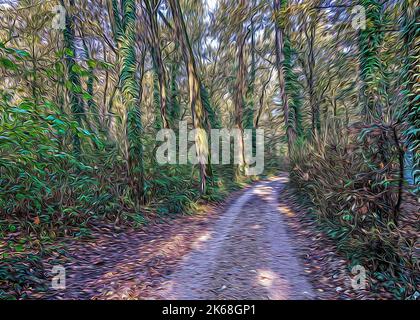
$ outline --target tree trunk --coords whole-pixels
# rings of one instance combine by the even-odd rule
[[[201,92],[201,85],[197,70],[196,64],[183,17],[182,11],[178,0],[168,0],[170,5],[174,21],[177,36],[181,46],[183,56],[187,70],[189,86],[189,100],[193,121],[194,128],[203,130],[204,132],[207,116],[202,103]],[[196,142],[198,155],[200,159],[208,158],[208,143],[202,139],[204,139],[203,135],[198,135]],[[202,160],[200,163],[200,180],[201,178],[200,189],[204,194],[206,190],[207,170],[207,165]]]
[[[381,18],[382,6],[378,0],[362,0],[361,3],[366,9],[366,17],[369,22],[366,26],[366,30],[359,30],[359,37],[360,77],[362,83],[360,93],[362,104],[362,109],[361,111],[366,123],[370,123],[382,118],[381,94],[381,90],[383,75],[383,68],[380,56],[381,45],[383,38],[383,32],[381,32],[382,24]]]
[[[160,111],[162,126],[164,128],[169,128],[169,124],[167,116],[167,102],[168,98],[167,93],[167,77],[162,58],[162,54],[159,41],[159,28],[157,18],[157,11],[158,9],[156,0],[146,0],[145,2],[148,14],[149,19],[150,31],[150,40],[151,54],[153,62],[153,67],[157,75],[159,85],[160,105]]]
[[[250,33],[245,33],[241,30],[237,40],[237,72],[235,90],[234,98],[235,114],[235,124],[236,128],[240,130],[241,134],[239,150],[239,159],[240,163],[236,167],[236,175],[237,177],[241,174],[244,169],[245,162],[244,155],[244,142],[243,138],[244,130],[243,118],[244,118],[245,103],[244,98],[246,82],[247,69],[246,63],[244,55],[244,49],[247,36]]]
[[[288,151],[290,156],[291,150],[295,142],[296,138],[296,134],[292,124],[293,122],[290,116],[289,103],[289,99],[287,94],[286,89],[284,66],[284,29],[282,26],[282,22],[278,20],[280,19],[281,1],[279,0],[274,0],[273,4],[275,21],[275,34],[276,56],[276,67],[278,72],[279,84],[280,95],[283,106],[284,120],[286,129],[286,133],[288,142]]]
[[[315,61],[314,50],[315,34],[315,30],[316,26],[314,21],[311,21],[309,28],[310,28],[308,38],[308,80],[309,96],[309,100],[311,112],[311,126],[313,135],[320,132],[321,126],[320,114],[320,110],[315,91],[315,82],[314,75]]]
[[[251,32],[251,46],[250,50],[251,58],[251,63],[248,82],[248,87],[246,93],[246,103],[244,115],[244,128],[249,129],[254,128],[254,118],[255,100],[254,102],[256,71],[256,66],[257,60],[256,62],[255,43],[255,24],[253,16],[251,19],[250,34]],[[255,1],[253,1],[253,7],[255,7]]]
[[[68,93],[70,101],[70,105],[72,114],[79,127],[82,127],[82,117],[84,116],[84,112],[82,95],[80,94],[81,84],[80,76],[73,70],[76,65],[75,54],[75,20],[73,15],[74,5],[74,0],[69,0],[69,6],[65,6],[64,0],[60,0],[61,5],[66,8],[65,21],[65,28],[63,32],[64,38],[64,46],[66,50],[65,55],[65,60],[69,82],[71,83],[72,87],[68,89]],[[77,132],[73,134],[73,151],[76,158],[80,158],[81,154],[81,143]]]
[[[131,198],[137,210],[145,201],[144,186],[143,146],[142,141],[143,131],[139,101],[138,79],[136,77],[136,52],[135,48],[136,42],[136,0],[127,0],[123,2],[122,15],[123,20],[122,29],[118,33],[122,35],[118,39],[118,43],[120,62],[120,83],[123,100],[126,107],[126,135],[128,144],[127,165]],[[119,16],[119,11],[114,13]]]

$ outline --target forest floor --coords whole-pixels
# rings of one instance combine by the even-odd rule
[[[117,230],[107,225],[97,226],[92,239],[70,240],[66,244],[68,256],[63,263],[66,271],[66,289],[34,293],[29,298],[68,299],[356,299],[375,298],[368,292],[362,289],[355,293],[351,288],[347,261],[337,254],[334,246],[307,218],[306,211],[295,204],[292,194],[286,189],[288,179],[285,174],[260,182],[232,194],[223,204],[208,206],[202,214],[184,216],[147,226],[142,230]],[[45,269],[52,269],[46,261]]]

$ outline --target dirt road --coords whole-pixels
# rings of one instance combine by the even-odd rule
[[[66,288],[61,290],[50,290],[47,294],[47,298],[54,299],[312,299],[316,297],[312,288],[297,257],[297,248],[286,231],[285,216],[290,213],[287,208],[281,206],[277,200],[287,181],[286,175],[257,183],[238,193],[224,205],[200,215],[180,217],[163,224],[157,224],[143,231],[121,232],[98,230],[92,239],[67,244],[71,259],[64,265],[66,272]]]
[[[212,227],[201,234],[196,240],[193,246],[194,250],[184,258],[174,274],[158,288],[156,297],[162,299],[310,299],[314,297],[313,289],[305,276],[297,258],[293,244],[286,231],[282,218],[282,209],[278,203],[277,198],[283,187],[286,178],[279,177],[269,181],[260,182],[240,196],[220,217]]]

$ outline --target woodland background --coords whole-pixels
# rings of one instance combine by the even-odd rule
[[[419,39],[419,2],[414,0],[372,0],[348,1],[320,0],[252,0],[248,1],[158,0],[21,0],[8,2],[1,7],[0,32],[0,297],[11,298],[21,297],[22,288],[37,286],[35,270],[48,250],[63,237],[82,237],[88,235],[91,225],[99,222],[134,227],[142,226],[158,216],[194,212],[201,203],[221,200],[232,191],[256,179],[243,174],[244,166],[176,165],[159,166],[155,161],[156,132],[163,127],[176,129],[180,120],[188,121],[190,128],[265,129],[265,176],[281,171],[290,171],[291,187],[314,211],[321,227],[337,242],[338,249],[356,263],[366,266],[379,281],[398,298],[415,298],[419,296],[418,199],[420,177]],[[356,5],[363,6],[366,14],[365,29],[356,29],[351,25],[356,17],[352,11]],[[66,9],[60,20],[59,4]],[[199,140],[198,152],[204,152]]]

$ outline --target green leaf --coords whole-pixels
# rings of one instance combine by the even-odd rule
[[[16,199],[20,201],[21,200],[25,200],[26,199],[26,195],[18,193],[17,195],[16,193]]]
[[[72,71],[80,75],[81,74],[83,70],[78,64],[74,64],[72,67]]]
[[[17,244],[19,245],[14,246],[14,250],[17,252],[23,252],[24,250],[24,246],[21,244]]]
[[[346,221],[352,221],[353,219],[354,218],[350,215],[346,215],[342,216],[342,219]]]
[[[87,65],[91,68],[93,69],[96,68],[97,64],[98,63],[94,60],[90,59],[87,61]]]
[[[90,100],[94,98],[88,93],[86,92],[83,93],[83,98],[86,100]]]
[[[64,51],[65,55],[66,55],[70,57],[74,57],[74,52],[70,49],[69,48],[65,48]]]
[[[14,51],[18,56],[23,57],[28,57],[31,55],[26,51],[18,49],[14,49]]]
[[[1,64],[4,68],[15,71],[16,69],[17,71],[17,65],[13,62],[10,60],[6,58],[0,58],[0,66]]]

